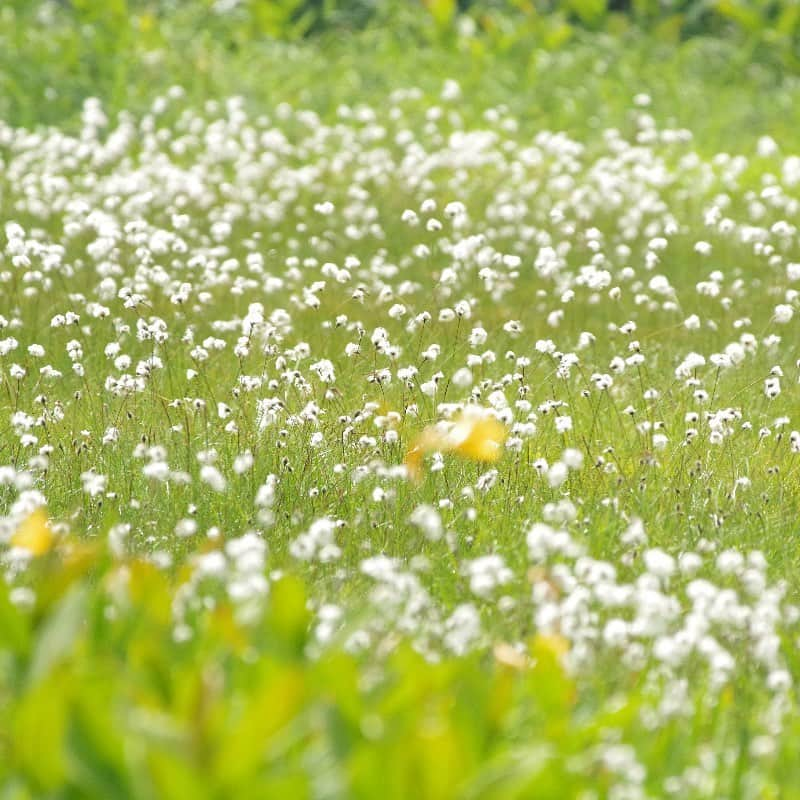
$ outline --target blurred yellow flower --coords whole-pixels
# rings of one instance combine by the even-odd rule
[[[441,422],[424,429],[408,451],[404,462],[409,475],[415,482],[421,478],[422,468],[422,460],[427,453],[435,451],[444,452],[451,452],[469,459],[482,462],[496,462],[502,456],[502,446],[507,436],[507,428],[487,411],[481,408],[470,406],[449,422]]]
[[[562,635],[557,633],[548,634],[538,633],[534,637],[531,646],[531,651],[534,656],[540,656],[547,655],[555,660],[559,660],[565,656],[570,650],[570,641]]]
[[[38,508],[25,518],[11,537],[10,542],[11,546],[28,550],[33,556],[39,556],[48,552],[52,547],[55,540],[46,511],[42,508]]]

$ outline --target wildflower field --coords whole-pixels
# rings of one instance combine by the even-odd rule
[[[438,18],[404,30],[377,28],[298,41],[190,42],[175,38],[185,17],[148,17],[118,2],[136,35],[102,48],[103,14],[74,28],[59,5],[15,3],[2,12],[0,157],[0,800],[102,800],[430,798],[765,800],[800,797],[800,402],[800,135],[792,115],[800,89],[790,70],[756,60],[723,37],[666,44],[647,33],[577,33],[558,49],[536,28],[526,58],[464,25],[449,34]]]

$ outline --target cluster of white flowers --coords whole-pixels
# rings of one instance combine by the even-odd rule
[[[95,535],[110,506],[117,522],[107,537],[114,559],[141,552],[159,568],[186,561],[189,577],[174,598],[176,638],[191,637],[193,618],[225,596],[250,620],[263,610],[273,577],[292,570],[310,578],[316,642],[343,641],[350,650],[385,652],[406,635],[429,657],[492,645],[497,618],[508,622],[521,652],[531,631],[567,639],[566,663],[578,674],[610,658],[634,672],[650,666],[663,703],[652,711],[660,718],[680,713],[685,684],[701,673],[715,691],[751,668],[777,702],[795,686],[778,644],[798,623],[786,584],[773,581],[762,555],[723,548],[762,529],[774,552],[792,523],[779,505],[791,495],[800,440],[793,402],[800,370],[794,331],[800,274],[795,221],[800,207],[797,161],[763,138],[755,154],[700,156],[688,131],[658,127],[640,96],[631,106],[632,135],[612,128],[586,144],[551,130],[527,136],[508,108],[488,109],[480,126],[464,125],[458,83],[449,80],[432,108],[415,89],[393,92],[382,109],[340,106],[331,120],[286,103],[259,113],[237,97],[192,109],[176,87],[144,114],[111,119],[91,100],[79,133],[0,127],[5,225],[0,239],[0,460],[0,558],[21,605],[31,603],[23,550],[11,541],[30,513],[46,506],[53,520],[70,520],[71,535]],[[596,757],[605,769],[637,773],[624,750],[610,747]],[[402,461],[422,431],[435,431],[420,450],[417,486]],[[506,432],[495,453],[482,446],[478,418]]]

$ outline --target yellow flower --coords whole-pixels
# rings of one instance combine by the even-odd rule
[[[28,550],[33,556],[39,556],[48,552],[53,546],[55,538],[50,526],[46,511],[42,508],[38,508],[25,518],[11,537],[10,542],[12,546]]]
[[[427,453],[435,451],[444,452],[451,452],[469,459],[482,462],[496,462],[502,456],[502,446],[507,436],[506,427],[484,409],[469,406],[451,422],[442,422],[424,429],[408,451],[404,462],[409,475],[415,482],[421,478],[422,460]]]
[[[550,634],[538,633],[534,636],[531,647],[531,650],[534,655],[540,657],[546,655],[555,660],[561,660],[570,650],[570,643],[568,639],[560,634],[556,633]]]

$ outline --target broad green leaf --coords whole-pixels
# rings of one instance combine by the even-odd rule
[[[599,22],[602,18],[606,11],[606,0],[568,0],[569,8],[580,20],[583,24],[591,26]]]
[[[68,709],[69,676],[65,673],[54,673],[29,688],[19,701],[13,713],[11,725],[14,763],[20,772],[43,790],[52,791],[62,785],[66,775],[66,765],[64,746]]]
[[[149,753],[147,760],[148,770],[159,800],[185,800],[189,798],[199,800],[212,797],[212,786],[196,763],[191,762],[178,753],[153,748]]]
[[[286,576],[273,585],[269,603],[269,608],[266,620],[269,629],[264,632],[268,640],[267,644],[275,647],[287,655],[301,656],[306,642],[310,617],[306,604],[307,599],[304,587],[301,581],[294,577]]]
[[[764,21],[761,15],[755,10],[739,0],[717,0],[716,7],[717,11],[723,16],[738,24],[743,30],[749,33],[754,33],[764,29]]]
[[[212,770],[224,786],[231,788],[238,785],[242,780],[257,773],[265,765],[272,738],[299,715],[306,693],[306,686],[303,673],[294,667],[264,669],[259,687],[234,700],[234,708],[241,708],[241,712],[233,714],[226,729],[222,731]]]
[[[438,27],[443,29],[449,27],[453,20],[456,12],[456,0],[423,0],[424,4]]]
[[[32,684],[43,678],[71,653],[78,637],[86,622],[88,587],[78,583],[64,596],[49,616],[44,621],[34,643],[30,666],[28,672],[28,681]]]
[[[30,645],[31,638],[30,627],[30,616],[28,612],[17,608],[9,601],[9,589],[4,582],[0,582],[0,648],[10,651],[18,655],[22,655],[26,653]]]

